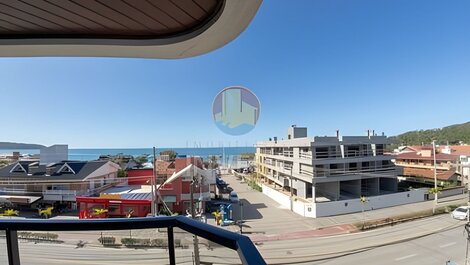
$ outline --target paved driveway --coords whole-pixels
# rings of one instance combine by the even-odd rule
[[[243,183],[235,177],[231,175],[224,175],[222,178],[231,186],[238,195],[240,200],[243,204],[243,219],[246,220],[246,225],[251,227],[245,227],[244,232],[250,233],[275,234],[289,232],[310,230],[316,228],[314,225],[313,219],[303,217],[291,212],[289,209],[281,208],[279,204],[262,193],[252,189],[245,183]],[[240,208],[239,204],[233,204],[233,216],[234,220],[240,220]]]

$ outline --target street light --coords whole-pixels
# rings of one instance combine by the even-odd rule
[[[290,168],[290,210],[293,211],[293,163]]]
[[[437,206],[438,202],[438,196],[437,179],[437,173],[436,156],[436,151],[435,140],[433,140],[432,145],[433,145],[433,149],[434,175],[434,200],[433,215],[435,212],[435,210]]]
[[[240,218],[239,222],[240,230],[240,234],[243,234],[243,207],[244,205],[242,201],[240,199],[239,203],[240,209]]]

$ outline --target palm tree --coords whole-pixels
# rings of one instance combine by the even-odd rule
[[[217,168],[218,166],[218,162],[217,164],[218,158],[218,157],[214,155],[210,156],[209,155],[208,159],[210,163],[212,169],[213,168]]]
[[[365,204],[369,202],[368,198],[365,196],[361,196],[360,198],[362,209],[363,221],[362,228],[364,231],[366,218],[365,213]]]
[[[431,188],[428,190],[429,194],[433,194],[435,196],[441,192],[440,189],[441,188]],[[436,209],[437,205],[435,202],[433,205],[433,208],[432,213],[435,214]]]

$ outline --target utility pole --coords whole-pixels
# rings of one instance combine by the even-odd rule
[[[240,227],[240,234],[243,234],[243,222],[244,224],[243,217],[243,207],[244,205],[242,201],[239,202],[240,210],[240,219],[239,223]]]
[[[435,205],[433,209],[433,214],[434,214],[437,207],[438,201],[438,197],[437,180],[437,172],[436,155],[436,149],[435,140],[433,140],[432,145],[433,145],[433,149],[434,175],[434,205]]]
[[[290,170],[290,210],[293,211],[293,165],[292,163]]]
[[[465,230],[467,234],[466,250],[465,259],[465,265],[468,265],[469,264],[468,255],[468,247],[470,239],[470,225],[468,222],[465,226]]]
[[[193,163],[192,174],[192,180],[190,184],[190,206],[191,216],[194,221],[196,216],[195,210],[194,203],[194,190],[193,190],[196,179],[195,176],[195,166]],[[194,253],[194,255],[195,265],[200,265],[200,259],[198,242],[198,238],[195,234],[193,237]]]
[[[153,173],[151,181],[152,203],[151,208],[151,212],[152,216],[156,216],[157,215],[156,204],[156,191],[155,187],[156,183],[156,149],[157,148],[153,147]]]

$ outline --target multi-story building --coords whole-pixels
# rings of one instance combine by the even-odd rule
[[[462,183],[461,175],[457,170],[459,156],[453,154],[441,152],[441,148],[437,148],[435,156],[434,157],[433,146],[410,146],[403,149],[399,154],[395,155],[395,164],[402,169],[402,173],[399,178],[404,184],[416,187],[422,186],[425,187],[433,187],[435,182],[434,169],[436,167],[436,173],[437,185],[441,187],[458,186]],[[434,167],[434,158],[436,160],[436,164]]]
[[[116,184],[117,180],[118,165],[109,161],[64,161],[47,164],[41,164],[40,161],[19,161],[0,169],[0,198],[19,205],[30,206],[34,203],[59,204],[68,204],[71,208],[75,208],[76,196],[97,194],[102,190]]]
[[[379,198],[383,195],[388,195],[397,193],[397,169],[391,161],[392,156],[384,154],[386,147],[391,141],[384,135],[379,136],[369,130],[367,136],[340,136],[339,132],[334,137],[307,137],[307,129],[293,126],[289,128],[287,140],[279,140],[275,137],[266,141],[256,143],[257,151],[256,155],[257,171],[263,183],[263,190],[274,189],[268,193],[275,197],[283,193],[288,194],[292,193],[295,197],[294,202],[302,201],[308,204],[307,210],[312,213],[303,215],[314,217],[332,215],[350,212],[361,211],[361,206],[357,204],[361,196],[369,197],[371,201],[376,201],[370,208],[380,208],[415,201],[425,200],[423,194],[404,200],[402,194],[392,196],[387,202]],[[327,202],[343,203],[341,207],[334,207],[325,211],[326,204],[318,205]],[[293,207],[291,198],[291,209]]]
[[[441,153],[454,155],[458,157],[457,165],[456,166],[456,172],[460,174],[461,176],[461,184],[468,187],[468,183],[470,175],[470,145],[447,145],[439,149]]]

